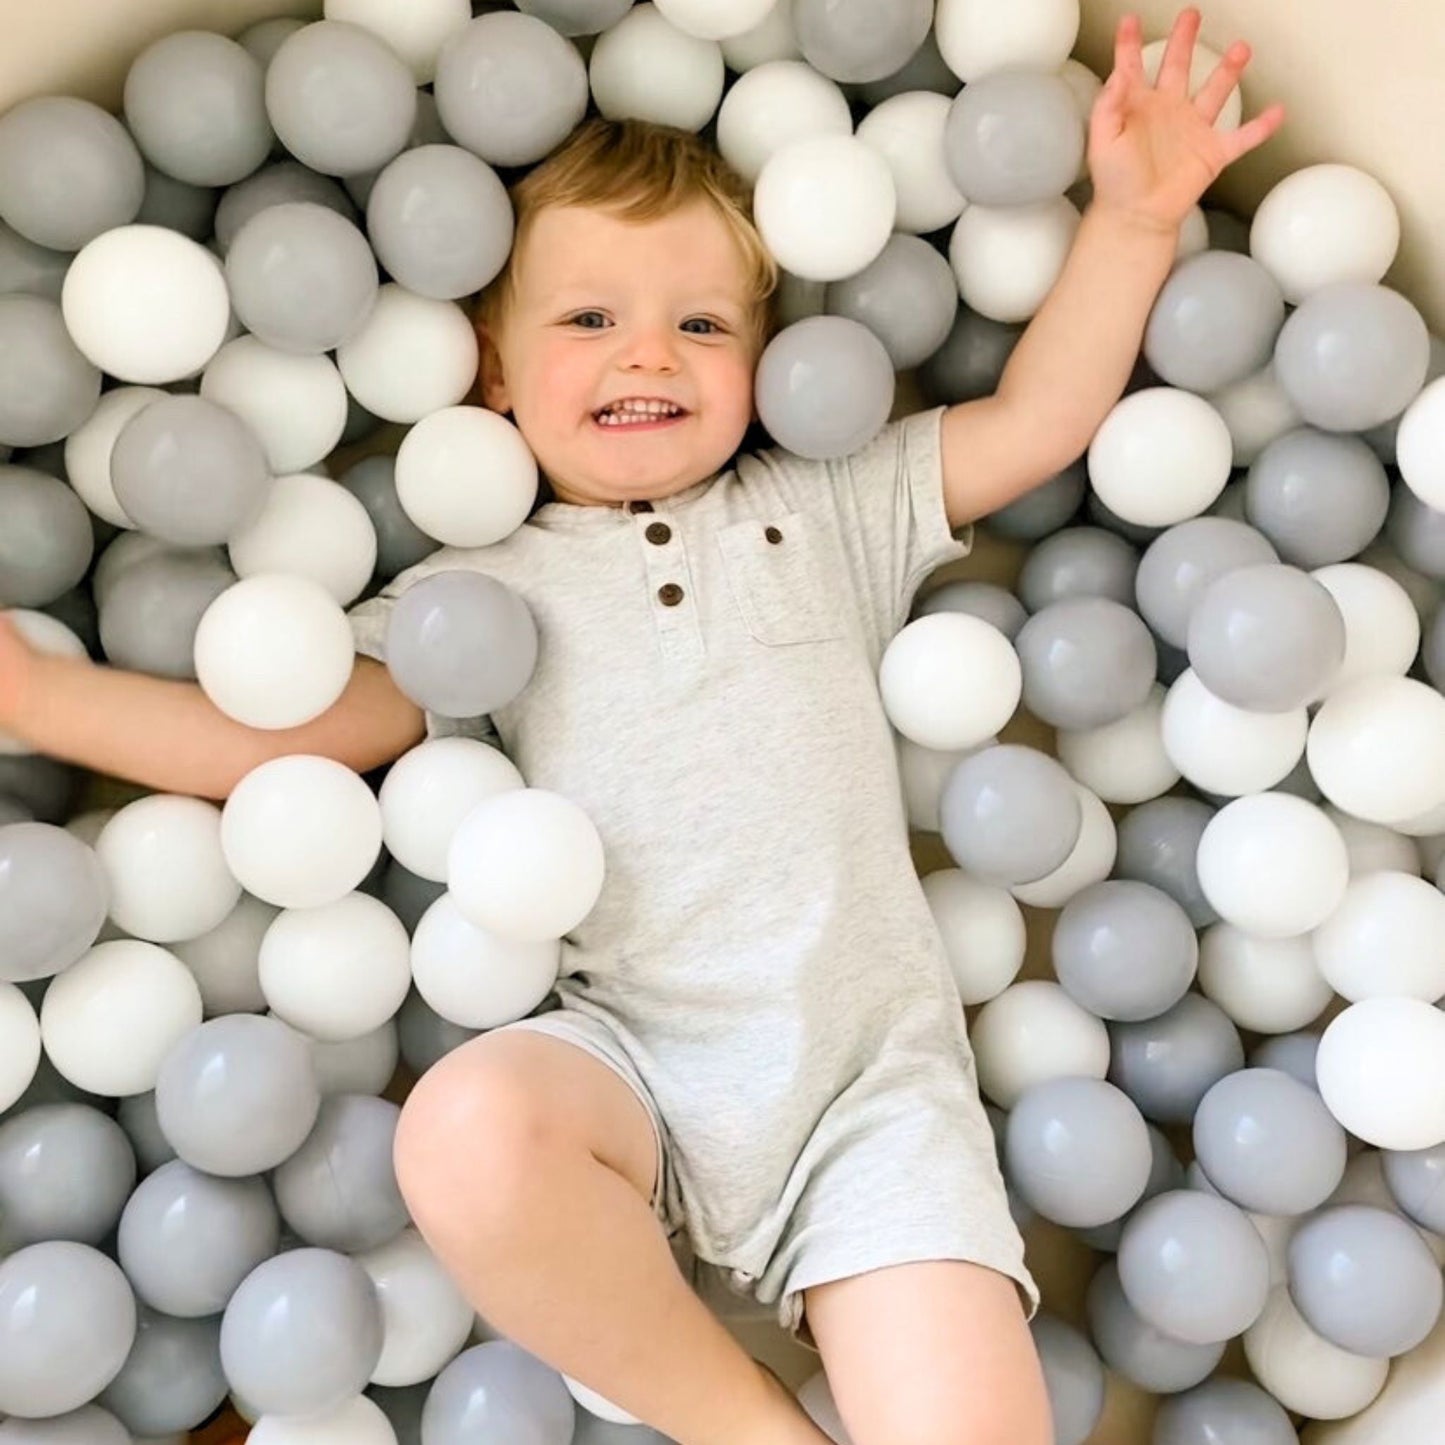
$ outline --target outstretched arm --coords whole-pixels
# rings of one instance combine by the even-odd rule
[[[1193,205],[1226,166],[1270,137],[1283,121],[1283,108],[1276,104],[1233,132],[1216,131],[1213,124],[1251,57],[1248,45],[1236,41],[1194,98],[1189,95],[1190,66],[1200,25],[1199,12],[1191,7],[1177,17],[1154,85],[1145,77],[1139,17],[1126,14],[1117,28],[1114,69],[1097,100],[1089,122],[1088,161],[1095,192],[1060,276],[1013,351],[994,395],[950,407],[943,418],[944,503],[955,528],[1006,505],[1076,460],[1122,392],[1135,363],[1150,309],[1174,261],[1179,227]]]

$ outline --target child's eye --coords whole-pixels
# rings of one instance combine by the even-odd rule
[[[721,334],[722,328],[710,318],[704,317],[692,317],[683,323],[684,328],[697,324],[711,329],[709,331],[698,334]]]
[[[587,329],[600,329],[600,325],[606,323],[606,318],[600,311],[590,310],[575,314],[569,318],[569,324]],[[600,323],[597,325],[591,324],[594,322]]]

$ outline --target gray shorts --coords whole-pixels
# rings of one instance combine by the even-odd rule
[[[770,1211],[743,1251],[730,1251],[699,1235],[693,1221],[708,1211],[691,1209],[675,1168],[673,1139],[652,1093],[615,1033],[595,1017],[564,1008],[502,1026],[535,1030],[575,1045],[610,1066],[639,1098],[651,1122],[660,1167],[650,1203],[686,1278],[720,1314],[741,1318],[770,1317],[802,1347],[818,1352],[804,1314],[806,1288],[886,1267],[929,1260],[956,1259],[985,1264],[1015,1279],[1027,1315],[1038,1307],[1038,1290],[1023,1263],[1021,1240],[1006,1213],[999,1222],[987,1206],[993,1188],[979,1179],[979,1162],[952,1126],[948,1113],[926,1087],[899,1089],[886,1109],[875,1095],[866,1101],[867,1118],[847,1133],[847,1148],[827,1150],[788,1212]],[[832,1116],[827,1127],[836,1132],[840,1121]]]

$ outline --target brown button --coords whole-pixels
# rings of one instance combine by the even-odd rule
[[[653,505],[650,501],[644,500],[634,500],[627,504],[630,512],[634,514],[641,513],[650,513],[654,511]]]
[[[670,539],[672,534],[669,526],[661,522],[653,522],[646,527],[644,535],[649,542],[659,545],[667,543]]]
[[[764,534],[767,541],[774,544],[779,543],[784,539],[779,529],[773,526],[768,526],[765,530]]]
[[[677,583],[668,583],[661,586],[658,590],[658,598],[665,606],[675,606],[681,601],[684,595],[683,589]]]

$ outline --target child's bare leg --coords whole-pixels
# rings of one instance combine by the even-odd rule
[[[828,1440],[775,1377],[752,1360],[684,1280],[648,1201],[656,1167],[656,1147],[644,1109],[614,1071],[579,1048],[536,1032],[516,1031],[482,1036],[445,1057],[417,1084],[404,1109],[395,1144],[398,1180],[420,1230],[477,1309],[500,1333],[683,1445],[824,1445]]]

